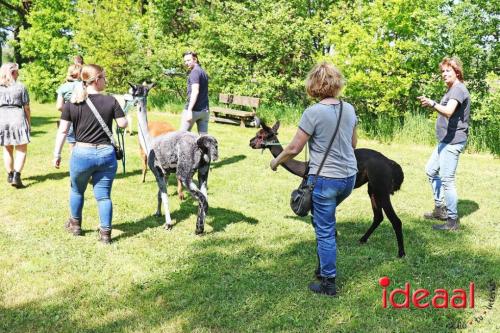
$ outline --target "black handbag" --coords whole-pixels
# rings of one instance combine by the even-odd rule
[[[339,116],[335,130],[325,154],[312,183],[308,184],[307,181],[307,172],[298,188],[292,191],[291,195],[290,204],[292,211],[297,215],[301,217],[307,216],[312,207],[312,193],[319,174],[326,160],[328,154],[338,131],[342,115],[343,105],[342,101],[340,101],[340,107]]]
[[[91,100],[87,97],[86,102],[87,104],[90,108],[96,118],[99,122],[105,132],[110,139],[112,145],[113,145],[117,161],[123,159],[124,155],[124,151],[123,150],[120,146],[116,145],[113,135],[98,112]]]

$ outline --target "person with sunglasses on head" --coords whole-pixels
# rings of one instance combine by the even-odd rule
[[[69,170],[71,183],[70,200],[70,217],[64,227],[75,236],[81,235],[82,213],[84,202],[84,194],[91,176],[100,219],[99,240],[107,245],[111,242],[112,218],[113,209],[111,198],[112,185],[116,175],[117,163],[114,147],[103,126],[112,131],[112,124],[114,118],[119,127],[124,128],[128,125],[123,111],[115,98],[102,93],[106,86],[106,78],[103,68],[94,64],[82,66],[81,78],[83,83],[81,87],[74,90],[69,103],[64,104],[59,128],[56,139],[54,153],[54,164],[55,168],[60,168],[62,145],[72,123],[77,141],[71,155]],[[104,123],[102,126],[91,108],[94,108]]]
[[[183,54],[184,65],[188,68],[189,72],[187,80],[187,101],[182,114],[180,129],[182,131],[190,131],[195,122],[196,123],[198,132],[201,135],[208,134],[209,110],[208,85],[208,76],[199,63],[197,53],[192,51],[188,51]]]
[[[31,115],[29,103],[29,97],[28,92],[24,85],[16,81],[19,75],[19,66],[15,63],[5,63],[0,68],[0,145],[3,146],[3,156],[4,164],[8,174],[7,178],[7,182],[18,189],[24,187],[21,178],[21,171],[23,170],[26,159],[27,151],[27,146],[30,141]],[[16,153],[14,158],[14,149]]]
[[[447,221],[445,223],[433,225],[433,230],[459,230],[458,203],[458,198],[455,183],[455,175],[458,164],[459,155],[464,151],[468,136],[470,113],[470,94],[464,83],[462,63],[457,57],[445,57],[439,65],[442,78],[447,87],[447,91],[439,103],[424,96],[418,96],[422,106],[430,108],[438,113],[436,124],[436,136],[439,141],[427,163],[425,170],[432,188],[435,206],[433,211],[424,214],[424,218]]]

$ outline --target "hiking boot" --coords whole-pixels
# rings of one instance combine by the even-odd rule
[[[446,223],[442,224],[434,225],[431,227],[435,230],[447,230],[451,231],[458,230],[459,228],[459,221],[458,217],[457,219],[448,218]]]
[[[12,171],[8,173],[7,181],[10,185],[12,183],[13,179],[13,171]]]
[[[14,187],[19,188],[23,188],[24,186],[22,182],[21,181],[21,173],[16,171],[14,171],[13,174],[13,176],[11,184]]]
[[[317,293],[329,296],[335,296],[336,294],[335,277],[330,278],[322,277],[319,283],[312,283],[309,285],[309,289],[314,292]]]
[[[432,212],[428,212],[423,215],[425,219],[432,219],[446,221],[448,217],[447,210],[446,206],[439,207],[435,206]]]
[[[75,236],[80,236],[82,235],[81,224],[81,220],[78,220],[70,217],[66,223],[65,222],[65,227],[67,231],[71,233]]]
[[[99,228],[98,233],[99,231],[99,241],[104,244],[110,244],[111,242],[111,229],[109,230],[103,230]]]

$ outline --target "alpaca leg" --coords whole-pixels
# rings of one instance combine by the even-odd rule
[[[185,196],[183,192],[183,187],[182,182],[178,177],[177,179],[177,191],[179,200],[182,201],[185,199]]]
[[[202,234],[204,231],[204,226],[206,215],[208,211],[208,202],[204,194],[200,191],[196,185],[192,180],[193,179],[189,179],[183,182],[188,189],[192,196],[197,199],[199,203],[198,208],[198,213],[195,234]]]
[[[147,158],[145,154],[143,155],[145,156],[141,156],[142,158],[142,183],[144,183],[148,167],[147,164]]]
[[[368,191],[371,201],[373,213],[373,220],[372,224],[365,234],[361,237],[359,241],[362,243],[366,243],[368,239],[370,236],[380,224],[383,220],[383,217],[382,208],[378,199],[372,191],[370,187],[369,186],[369,191]]]
[[[393,208],[390,198],[389,194],[385,195],[387,196],[382,197],[381,204],[382,202],[382,207],[387,217],[390,221],[396,235],[398,246],[398,257],[404,257],[405,255],[403,237],[402,227],[402,223]]]
[[[208,181],[209,168],[209,164],[205,165],[204,165],[198,169],[198,180],[200,188],[200,190],[208,201],[207,187]]]

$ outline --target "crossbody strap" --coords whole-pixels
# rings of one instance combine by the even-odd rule
[[[90,108],[96,118],[100,124],[107,135],[110,139],[113,146],[116,146],[115,141],[113,135],[104,121],[98,112],[96,108],[90,99],[91,98],[87,98],[86,101],[87,104]]]
[[[326,160],[331,147],[337,134],[341,120],[343,108],[343,103],[344,102],[340,101],[340,110],[338,119],[335,130],[329,144],[322,161],[315,176],[313,180],[312,186],[314,187],[315,184],[321,170]]]

